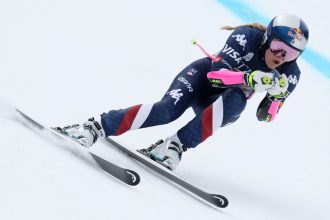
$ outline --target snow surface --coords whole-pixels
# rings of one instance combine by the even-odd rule
[[[141,183],[135,187],[126,186],[90,166],[65,146],[59,146],[14,121],[13,106],[18,107],[33,117],[50,126],[81,122],[108,110],[122,108],[141,103],[152,103],[160,99],[175,75],[188,64],[203,55],[189,43],[194,37],[211,52],[221,49],[229,33],[218,29],[224,25],[236,25],[244,23],[232,12],[215,0],[174,1],[80,0],[37,1],[12,0],[0,2],[0,135],[1,139],[0,156],[0,219],[215,219],[251,219],[255,220],[274,219],[330,219],[329,209],[330,183],[329,90],[330,82],[325,73],[317,72],[306,60],[299,60],[302,76],[298,87],[285,104],[275,122],[269,124],[258,122],[254,114],[263,94],[257,95],[250,101],[239,122],[220,130],[197,148],[186,152],[176,173],[209,192],[222,194],[230,198],[229,206],[221,211],[208,207],[150,172],[142,166],[101,142],[92,147],[93,152],[124,167],[136,170],[142,177]],[[311,29],[310,47],[329,57],[330,45],[328,39],[328,1],[278,0],[274,2],[254,0],[247,3],[257,11],[270,18],[281,13],[288,12],[302,16]],[[136,148],[141,148],[173,133],[194,116],[189,109],[180,119],[168,125],[129,132],[115,139]],[[247,11],[250,15],[253,22],[253,12]]]

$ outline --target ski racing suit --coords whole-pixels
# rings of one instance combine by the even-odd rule
[[[194,111],[195,117],[183,127],[176,132],[184,148],[194,148],[214,133],[219,128],[230,124],[234,122],[239,118],[241,113],[245,108],[247,100],[254,92],[253,88],[245,85],[227,88],[214,88],[207,76],[207,72],[225,69],[236,71],[251,72],[255,70],[269,72],[272,70],[266,66],[264,55],[267,46],[262,43],[264,33],[256,28],[246,27],[239,27],[230,34],[223,49],[216,54],[217,62],[207,57],[195,61],[182,70],[176,77],[163,97],[160,101],[153,104],[142,104],[133,106],[125,109],[114,110],[101,114],[101,122],[107,136],[116,136],[130,130],[165,124],[173,121],[179,117],[191,106]],[[268,122],[274,120],[275,116],[285,100],[294,89],[298,82],[300,74],[296,61],[293,61],[283,64],[277,69],[280,74],[284,74],[288,77],[289,85],[287,92],[283,95],[279,97],[273,97],[267,93],[258,108],[257,113],[258,120]]]

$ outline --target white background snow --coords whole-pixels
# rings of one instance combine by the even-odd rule
[[[208,207],[147,170],[142,166],[101,142],[92,147],[93,152],[122,166],[136,170],[142,177],[140,186],[128,187],[81,161],[64,146],[60,147],[13,121],[13,106],[18,107],[33,117],[50,126],[84,122],[88,118],[113,109],[125,108],[139,103],[153,103],[160,99],[177,73],[191,62],[203,56],[199,50],[190,44],[190,39],[195,38],[211,52],[221,49],[230,32],[218,30],[222,25],[236,25],[244,23],[232,12],[215,0],[175,0],[162,1],[142,0],[138,1],[120,0],[69,0],[47,1],[1,0],[0,5],[0,208],[0,219],[196,219],[251,219],[255,220],[330,219],[329,209],[330,185],[329,88],[330,82],[325,73],[320,73],[305,60],[298,60],[302,73],[298,87],[286,102],[274,123],[263,123],[256,120],[255,111],[264,94],[257,95],[251,100],[238,122],[217,131],[217,133],[195,149],[186,152],[176,173],[205,190],[227,196],[230,201],[229,206],[221,211]],[[247,3],[258,12],[270,18],[281,13],[293,13],[304,18],[310,29],[310,47],[329,58],[330,49],[328,15],[329,2],[320,0],[308,1],[289,0],[265,1],[253,0]],[[128,132],[116,139],[137,149],[148,145],[173,133],[193,117],[192,111],[188,110],[179,120],[167,125]],[[248,11],[253,23],[253,11]]]

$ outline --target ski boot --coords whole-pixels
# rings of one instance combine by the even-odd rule
[[[63,127],[64,128],[58,127],[52,128],[56,131],[71,138],[83,146],[87,148],[91,147],[100,137],[105,137],[105,133],[103,127],[102,129],[101,123],[97,122],[94,118],[91,118],[82,125],[76,124],[72,125]]]
[[[164,140],[160,140],[153,144],[149,147],[145,149],[137,150],[141,153],[171,170],[174,171],[180,162],[182,157],[182,152],[185,151],[182,144],[178,138],[176,134]]]

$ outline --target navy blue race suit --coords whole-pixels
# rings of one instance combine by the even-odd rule
[[[239,27],[231,33],[226,42],[223,49],[215,55],[220,59],[216,63],[207,57],[195,61],[182,70],[175,78],[169,88],[160,101],[153,104],[143,104],[134,106],[124,109],[110,111],[101,115],[101,122],[107,136],[119,135],[129,130],[149,127],[159,125],[166,124],[173,121],[179,117],[191,106],[195,113],[195,117],[183,127],[177,131],[177,135],[185,148],[191,148],[195,147],[214,133],[216,129],[223,127],[234,122],[239,118],[241,113],[245,108],[247,99],[254,92],[252,88],[248,86],[244,86],[229,88],[213,88],[207,77],[208,72],[222,69],[237,70],[245,72],[251,72],[255,70],[259,70],[270,73],[271,69],[266,66],[264,55],[267,48],[262,43],[264,33],[258,29],[249,27]],[[291,93],[299,81],[300,71],[295,60],[291,62],[282,64],[277,70],[288,77],[289,83],[288,90],[285,97],[278,98],[272,97],[267,94],[260,104],[257,111],[257,118],[261,121],[268,121],[268,117],[267,112],[273,101],[279,102],[282,104]]]

